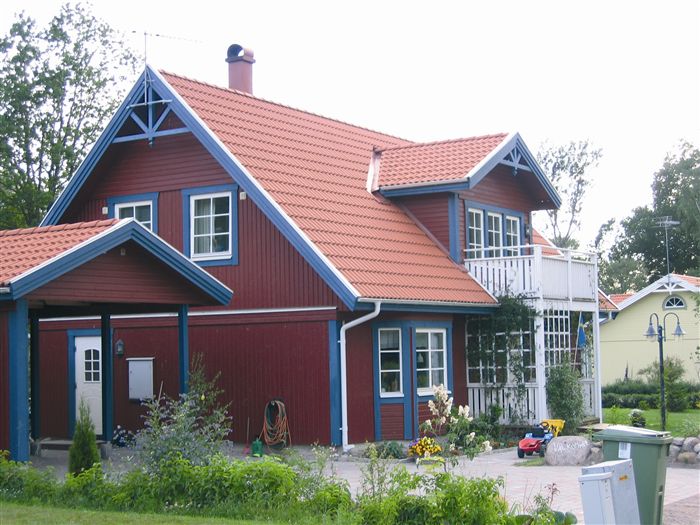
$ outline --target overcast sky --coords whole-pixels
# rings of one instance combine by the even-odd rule
[[[155,67],[219,85],[227,84],[226,48],[236,42],[255,51],[254,92],[257,96],[420,142],[518,130],[534,152],[544,140],[555,144],[584,139],[603,149],[603,160],[592,174],[593,185],[584,204],[583,228],[578,237],[584,245],[593,239],[599,226],[610,217],[623,218],[635,207],[651,203],[651,180],[666,156],[683,138],[700,147],[700,4],[697,0],[637,1],[405,1],[219,1],[175,2],[122,0],[93,2],[95,14],[129,36],[137,50],[143,51],[143,31],[165,36],[148,38],[148,61]],[[0,13],[1,33],[8,31],[14,13],[22,9],[42,22],[58,11],[61,1],[4,0]]]

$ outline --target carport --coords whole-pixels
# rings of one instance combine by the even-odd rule
[[[113,430],[114,390],[112,381],[113,355],[111,332],[111,317],[118,314],[177,313],[179,380],[179,391],[186,392],[189,361],[187,319],[189,306],[229,304],[232,296],[231,290],[150,231],[132,219],[96,221],[0,232],[0,449],[9,449],[12,459],[26,462],[29,458],[30,431],[33,438],[39,437],[41,388],[39,380],[39,320],[59,317],[100,316],[101,352],[96,366],[100,371],[102,399],[102,428],[96,430],[106,439],[111,438]]]

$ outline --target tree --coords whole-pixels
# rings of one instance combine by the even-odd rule
[[[69,450],[69,473],[76,475],[90,468],[95,464],[100,464],[100,457],[97,448],[94,426],[90,416],[90,411],[85,401],[81,398],[79,405],[79,416],[76,422],[73,440]]]
[[[594,248],[599,260],[599,287],[609,294],[620,294],[638,291],[646,286],[648,273],[642,261],[628,256],[621,256],[613,260],[607,259],[608,246],[615,231],[616,219],[610,219],[599,228],[594,243]]]
[[[562,199],[562,204],[559,209],[547,210],[550,240],[557,246],[565,248],[578,248],[578,243],[573,236],[580,225],[580,215],[585,194],[590,182],[588,170],[597,165],[602,154],[602,150],[591,147],[588,141],[573,141],[568,144],[555,146],[544,145],[537,154],[538,162],[556,189]]]
[[[663,167],[655,174],[652,186],[653,200],[651,207],[640,207],[633,210],[632,214],[621,222],[621,232],[610,252],[609,262],[614,263],[630,258],[639,263],[639,269],[647,273],[647,283],[654,281],[667,273],[665,231],[657,225],[661,217],[669,216],[681,223],[668,231],[669,256],[671,272],[686,274],[700,275],[700,150],[687,143],[682,143],[677,152],[667,155]]]
[[[108,25],[94,17],[83,6],[66,4],[44,29],[38,29],[34,20],[23,13],[18,15],[8,34],[0,40],[1,61],[0,66],[0,229],[37,225],[101,131],[108,117],[113,113],[122,97],[126,79],[135,71],[136,57]]]

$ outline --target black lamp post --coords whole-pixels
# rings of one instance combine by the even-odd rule
[[[685,333],[680,325],[680,320],[677,314],[670,312],[665,314],[661,323],[659,317],[655,312],[651,314],[649,320],[649,325],[645,335],[649,340],[657,339],[659,346],[659,361],[660,383],[661,407],[661,422],[662,430],[666,431],[666,411],[665,388],[664,369],[663,344],[666,339],[665,335],[666,331],[665,323],[668,316],[672,315],[676,317],[677,324],[673,333],[674,337],[682,337]],[[656,321],[656,327],[655,329],[652,320],[654,317]]]

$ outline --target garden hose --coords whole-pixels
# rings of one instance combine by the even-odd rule
[[[285,405],[280,399],[273,399],[265,407],[263,428],[260,437],[269,447],[283,447],[291,445],[291,439]]]

